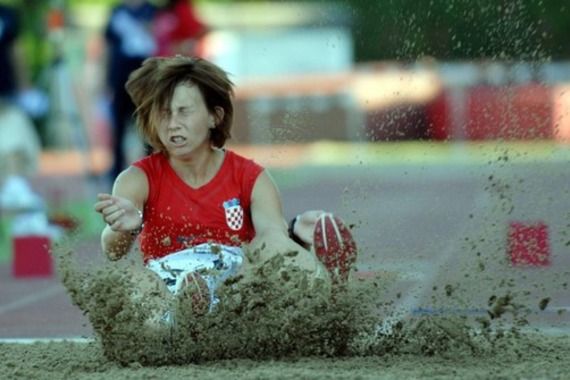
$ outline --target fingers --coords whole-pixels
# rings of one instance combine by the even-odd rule
[[[110,226],[113,231],[125,231],[137,228],[142,222],[136,208],[129,199],[104,193],[101,193],[97,195],[98,200],[94,206],[95,211],[101,214],[105,223]]]
[[[101,193],[97,195],[98,202],[95,203],[94,207],[96,212],[102,213],[103,210],[111,205],[115,203],[114,198],[109,194]]]
[[[120,230],[122,226],[121,218],[127,211],[119,205],[115,197],[108,194],[98,194],[99,203],[97,202],[94,207],[96,212],[101,213],[106,224],[110,226],[112,230]]]
[[[110,200],[105,200],[107,201],[102,201],[95,203],[94,208],[96,212],[103,213],[103,211],[109,207],[114,205],[114,201]]]
[[[109,200],[114,198],[111,194],[105,193],[99,193],[97,196],[98,200],[102,201],[105,200]]]
[[[125,210],[116,208],[118,209],[108,211],[104,211],[103,213],[103,217],[106,223],[112,227],[113,229],[116,228],[120,228],[120,223],[119,219],[125,214]]]

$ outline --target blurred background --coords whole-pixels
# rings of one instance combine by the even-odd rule
[[[50,290],[49,296],[62,298],[53,318],[64,311],[81,322],[54,276],[49,255],[40,260],[36,251],[72,235],[77,241],[75,248],[89,256],[99,256],[98,237],[102,225],[91,208],[97,191],[109,191],[117,169],[144,155],[144,146],[128,119],[129,107],[117,101],[124,82],[111,74],[126,66],[115,57],[121,47],[138,60],[150,55],[191,54],[210,59],[229,72],[237,86],[235,121],[230,148],[253,158],[272,170],[283,194],[287,218],[305,209],[324,208],[341,214],[353,227],[361,250],[359,273],[383,273],[397,283],[388,290],[402,310],[414,313],[456,312],[485,315],[493,297],[516,292],[517,305],[533,312],[532,325],[567,327],[570,224],[567,163],[570,157],[570,43],[570,8],[564,0],[413,0],[259,1],[204,0],[172,2],[90,0],[3,0],[1,9],[0,42],[3,92],[0,107],[1,203],[0,286],[0,336],[52,336],[89,334],[89,328],[78,323],[73,329],[25,330],[18,315],[45,302],[45,297],[26,298],[38,287]],[[117,6],[139,10],[121,18]],[[130,35],[138,38],[128,43],[120,39]],[[28,236],[43,236],[45,240],[29,241]],[[503,292],[504,281],[515,284]]]

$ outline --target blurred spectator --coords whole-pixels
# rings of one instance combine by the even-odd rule
[[[105,31],[105,39],[107,43],[108,60],[107,65],[107,83],[111,98],[111,120],[113,131],[113,163],[110,174],[112,180],[126,167],[126,156],[123,146],[128,127],[132,124],[133,114],[135,109],[124,87],[130,73],[141,65],[145,59],[156,54],[156,43],[152,31],[152,24],[157,10],[155,6],[145,0],[124,0],[112,9]]]
[[[34,173],[37,166],[40,149],[40,143],[34,125],[26,114],[19,106],[18,97],[25,84],[23,80],[23,64],[17,59],[16,42],[19,35],[19,18],[16,10],[5,5],[0,5],[0,183],[11,175],[28,175]]]
[[[157,55],[162,56],[172,56],[178,54],[189,56],[202,56],[200,45],[201,38],[207,33],[208,29],[206,25],[202,22],[195,12],[193,4],[191,0],[167,0],[166,4],[159,12],[156,18],[154,26],[154,31],[158,47]]]
[[[8,215],[13,217],[10,229],[11,234],[51,234],[52,229],[49,225],[45,211],[44,201],[32,190],[27,177],[36,173],[41,147],[38,135],[32,122],[21,105],[21,99],[30,102],[29,90],[24,91],[27,85],[23,79],[24,64],[19,59],[16,49],[16,44],[19,33],[19,18],[16,10],[0,3],[0,216]],[[53,230],[55,235],[57,231]]]
[[[16,73],[14,63],[14,44],[19,32],[19,22],[17,14],[15,10],[5,5],[0,5],[0,66],[3,70],[0,70],[0,97],[4,100],[9,99],[14,100],[18,90]]]

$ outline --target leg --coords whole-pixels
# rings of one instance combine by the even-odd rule
[[[126,276],[130,279],[131,287],[128,294],[132,303],[148,314],[147,323],[150,325],[159,325],[163,317],[171,308],[173,301],[173,296],[166,286],[162,279],[153,271],[143,267],[128,267],[124,269],[127,271]]]
[[[123,265],[108,266],[95,271],[83,272],[67,257],[60,254],[58,266],[64,275],[63,280],[65,286],[70,293],[73,301],[82,311],[88,315],[94,330],[103,336],[123,331],[130,327],[124,321],[140,320],[146,327],[161,327],[161,319],[172,303],[171,297],[163,283],[154,273],[141,266]]]
[[[130,267],[126,269],[128,278],[130,278],[133,288],[131,294],[133,300],[147,303],[154,306],[163,303],[171,297],[171,294],[168,290],[162,279],[155,273],[153,271],[143,267],[138,267],[134,268]]]
[[[200,316],[205,314],[211,310],[213,299],[213,290],[211,286],[209,286],[207,278],[198,272],[193,271],[191,272],[183,273],[177,284],[176,297],[177,295],[179,301],[178,305],[177,316],[183,316],[189,313]]]
[[[203,244],[194,247],[181,250],[156,260],[150,260],[146,266],[158,276],[163,281],[177,306],[173,310],[176,318],[187,314],[202,315],[208,312],[216,302],[215,291],[218,285],[222,283],[226,277],[237,273],[237,266],[242,260],[242,254],[239,248],[234,247],[218,246],[214,249],[208,244]],[[204,258],[206,254],[217,253],[214,257]]]
[[[126,166],[126,156],[123,147],[125,138],[134,110],[134,106],[125,90],[121,89],[115,91],[115,93],[111,106],[113,134],[113,163],[111,171],[111,179],[114,180]]]
[[[114,99],[111,108],[112,141],[112,166],[109,174],[111,181],[114,181],[122,169],[123,163],[123,154],[122,145],[126,122],[123,118],[123,115],[121,110],[121,106],[116,99]]]

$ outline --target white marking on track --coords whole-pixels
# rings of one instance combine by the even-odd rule
[[[60,342],[83,343],[88,343],[96,341],[94,338],[78,337],[68,337],[66,338],[0,338],[0,344],[24,344],[47,343]]]

